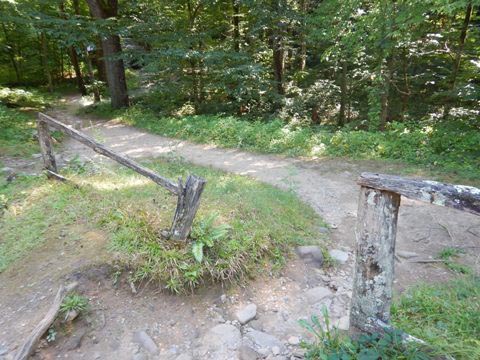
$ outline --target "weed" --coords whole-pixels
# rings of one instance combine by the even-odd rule
[[[471,268],[467,266],[453,261],[453,258],[457,258],[461,253],[462,255],[465,251],[460,248],[446,247],[437,254],[437,258],[443,260],[446,267],[452,271],[457,273],[464,274],[471,274],[472,272]]]
[[[88,308],[88,303],[89,305],[88,298],[87,298],[78,294],[73,293],[66,296],[63,301],[60,307],[60,312],[66,315],[70,312],[74,311],[78,313],[79,314],[86,311]]]
[[[54,327],[50,327],[47,332],[47,334],[46,339],[48,343],[54,342],[56,340],[57,334],[56,329]]]

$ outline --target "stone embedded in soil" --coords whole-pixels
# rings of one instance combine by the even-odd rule
[[[400,257],[407,259],[413,258],[418,256],[418,254],[414,252],[404,251],[403,251],[399,250],[401,251],[396,251],[396,255],[398,255]]]
[[[254,319],[256,315],[257,311],[257,307],[256,305],[252,303],[237,311],[236,316],[236,317],[240,323],[241,324],[243,325]]]
[[[295,249],[299,257],[305,260],[311,261],[313,263],[317,266],[319,267],[323,265],[324,259],[323,254],[321,248],[318,246],[310,245],[312,246],[299,246]]]
[[[333,292],[329,289],[325,287],[317,286],[319,287],[311,288],[313,289],[308,289],[305,293],[307,300],[310,304],[313,304],[321,301],[332,296]]]
[[[329,253],[332,259],[333,259],[341,264],[345,264],[348,260],[349,255],[348,254],[347,252],[341,250],[335,249],[331,250],[330,249]]]
[[[157,345],[156,344],[153,340],[145,331],[141,330],[134,333],[133,340],[133,341],[141,346],[152,355],[158,354],[159,350]]]
[[[203,336],[202,341],[203,345],[207,347],[210,350],[217,350],[225,348],[231,350],[235,350],[239,348],[241,341],[241,334],[239,330],[235,326],[228,324],[221,324],[216,326],[211,329]]]
[[[242,360],[254,360],[261,359],[261,355],[255,351],[255,350],[248,346],[244,344],[240,346],[239,351],[239,359]]]
[[[279,339],[272,335],[264,332],[255,330],[251,330],[245,335],[244,339],[253,345],[253,347],[259,350],[264,349],[269,349],[271,352],[274,347],[278,347],[279,352],[284,352],[285,348],[283,344]]]
[[[349,330],[350,325],[349,324],[349,316],[343,316],[343,317],[339,319],[338,324],[335,326],[340,330],[346,331]]]
[[[296,336],[290,336],[288,339],[288,343],[291,345],[296,345],[300,344],[300,339]]]

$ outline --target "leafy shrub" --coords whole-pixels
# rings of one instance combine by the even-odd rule
[[[27,90],[19,88],[0,87],[0,102],[10,107],[24,107],[35,108],[40,109],[46,107],[51,99],[51,96],[45,94],[37,90]]]
[[[9,109],[0,104],[0,153],[7,155],[27,155],[37,151],[38,145],[33,135],[35,130],[35,120],[30,116],[13,109]]]
[[[86,311],[88,309],[88,305],[89,303],[87,298],[78,294],[74,293],[65,297],[60,307],[60,312],[66,315],[71,311],[75,311],[79,314]]]

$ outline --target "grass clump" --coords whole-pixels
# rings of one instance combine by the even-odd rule
[[[321,244],[321,236],[317,229],[324,224],[310,207],[302,203],[292,192],[284,191],[249,178],[228,174],[210,169],[190,166],[176,159],[169,161],[156,161],[148,163],[148,167],[167,177],[172,178],[193,173],[208,179],[190,241],[183,244],[161,239],[160,232],[170,227],[176,204],[176,199],[151,181],[123,168],[96,170],[83,169],[81,173],[71,170],[64,173],[78,188],[70,183],[49,182],[43,178],[22,178],[18,181],[0,186],[0,194],[7,198],[6,208],[0,220],[0,272],[51,237],[56,238],[60,230],[56,224],[73,227],[86,223],[95,228],[101,228],[111,240],[109,249],[115,254],[116,261],[131,270],[131,280],[139,282],[154,282],[175,292],[189,291],[205,283],[216,282],[242,281],[260,272],[274,271],[283,265],[293,246],[300,244]]]
[[[43,109],[49,105],[54,99],[54,95],[43,92],[37,89],[28,89],[16,88],[0,87],[0,103],[2,103],[9,107],[25,108],[29,108],[35,110],[39,110]]]
[[[392,315],[395,326],[414,336],[423,340],[437,350],[438,354],[447,354],[457,359],[480,359],[480,278],[472,276],[466,276],[444,284],[428,285],[422,285],[410,290],[407,294],[403,295],[400,299],[392,308]]]
[[[353,128],[336,129],[330,126],[315,126],[292,124],[287,124],[279,119],[267,121],[251,120],[229,116],[205,115],[174,117],[162,117],[147,108],[138,105],[125,110],[112,111],[108,104],[104,103],[84,110],[106,118],[116,118],[127,124],[146,129],[151,132],[165,136],[179,138],[201,143],[211,143],[222,147],[243,149],[256,152],[282,154],[293,156],[323,156],[346,157],[357,159],[380,159],[400,161],[425,168],[434,173],[445,172],[471,182],[478,181],[480,174],[480,124],[472,120],[460,120],[452,124],[443,121],[396,122],[390,123],[384,132],[360,130]]]
[[[33,136],[36,126],[34,116],[30,114],[23,113],[17,110],[7,108],[7,107],[0,104],[0,154],[8,156],[26,156],[39,151],[38,143]]]
[[[63,301],[60,307],[60,312],[66,315],[70,312],[74,311],[79,314],[86,311],[88,309],[89,303],[88,298],[78,294],[73,293],[66,296]]]

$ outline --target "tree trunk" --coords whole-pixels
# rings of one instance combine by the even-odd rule
[[[462,57],[466,39],[469,25],[471,20],[472,10],[473,9],[472,2],[469,2],[467,5],[466,11],[460,35],[459,40],[459,44],[456,53],[454,61],[452,74],[451,81],[451,87],[452,97],[455,90]],[[444,112],[444,117],[448,117],[452,104],[452,99],[449,99],[445,107]]]
[[[100,92],[98,88],[98,87],[95,83],[95,79],[94,75],[92,62],[89,56],[89,53],[87,48],[85,48],[85,59],[87,66],[89,80],[92,87],[92,89],[94,96],[94,101],[95,103],[101,101]]]
[[[340,86],[341,93],[340,106],[338,124],[339,126],[343,126],[345,124],[347,101],[348,101],[347,90],[347,63],[344,59],[341,63],[342,69],[341,73]]]
[[[309,0],[300,0],[300,12],[301,10],[302,19],[300,33],[299,38],[300,36],[300,62],[299,69],[300,71],[304,71],[306,67],[307,49],[305,31],[306,33],[306,23],[305,21],[307,13],[308,6],[307,1]]]
[[[95,56],[94,60],[95,66],[97,70],[97,77],[99,80],[104,82],[108,84],[106,74],[106,70],[103,52],[101,41],[102,40],[98,40],[96,44],[95,51]]]
[[[105,58],[105,63],[107,79],[111,100],[111,104],[112,108],[120,108],[129,106],[129,101],[126,82],[124,65],[123,60],[119,57],[122,52],[119,35],[111,34],[102,38],[102,47]],[[112,18],[117,16],[117,12],[118,4],[117,0],[109,0],[105,3],[100,0],[87,0],[88,5],[92,14],[95,18],[102,19]]]
[[[6,27],[4,23],[2,23],[2,27],[4,34],[5,38],[5,42],[8,47],[8,51],[11,63],[15,73],[17,83],[21,83],[21,77],[19,68],[17,62],[15,58],[15,48],[14,44],[10,42],[8,33]]]
[[[284,96],[285,90],[284,92],[283,79],[285,63],[285,56],[283,47],[282,43],[282,39],[280,34],[277,33],[273,35],[273,44],[272,48],[273,52],[273,64],[274,76],[276,85],[277,93]]]
[[[47,84],[49,92],[53,92],[53,80],[48,61],[48,48],[46,36],[44,32],[41,32],[40,36],[41,50],[42,68],[43,66],[45,77],[46,75]]]
[[[350,329],[351,333],[362,332],[373,332],[382,331],[382,326],[379,325],[378,320],[387,325],[390,320],[390,309],[392,297],[392,288],[394,272],[394,257],[397,221],[400,202],[400,195],[392,192],[384,191],[362,186],[358,206],[356,234],[356,258],[353,291],[350,314]]]
[[[68,50],[69,54],[70,60],[74,69],[75,74],[76,78],[77,86],[79,90],[82,95],[87,95],[87,90],[85,86],[78,59],[78,55],[76,50],[74,46],[70,46]]]
[[[233,18],[232,17],[233,31],[234,52],[239,52],[240,50],[240,17],[240,11],[239,0],[232,0]]]

